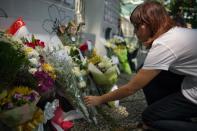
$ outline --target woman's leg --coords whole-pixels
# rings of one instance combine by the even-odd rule
[[[147,107],[147,109],[143,112],[142,117],[144,123],[150,127],[154,128],[159,130],[164,129],[167,131],[169,130],[172,131],[176,128],[177,131],[181,131],[183,129],[183,125],[179,125],[181,122],[184,123],[184,128],[189,128],[197,130],[197,126],[189,121],[188,120],[193,117],[197,117],[197,105],[192,103],[188,100],[182,95],[181,91],[178,92],[173,94],[172,94],[154,103]]]
[[[179,91],[181,90],[181,84],[184,77],[180,75],[178,75],[168,71],[161,71],[161,73],[155,78],[145,87],[144,86],[143,91],[145,95],[147,102],[148,105],[150,105],[155,102],[169,95]]]

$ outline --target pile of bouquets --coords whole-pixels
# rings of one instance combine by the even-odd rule
[[[82,73],[80,67],[76,65],[75,61],[66,53],[64,49],[61,48],[59,49],[51,51],[50,49],[46,52],[51,55],[47,55],[47,60],[52,64],[56,71],[56,84],[57,90],[59,94],[67,99],[70,103],[71,104],[82,113],[84,117],[87,121],[97,123],[96,120],[94,113],[91,113],[90,110],[85,104],[83,100],[83,98],[85,94],[84,90],[88,92],[88,89],[85,81],[78,78],[82,78],[81,74],[82,75],[86,75]],[[77,53],[75,54],[74,52],[73,57],[76,55],[77,55]]]

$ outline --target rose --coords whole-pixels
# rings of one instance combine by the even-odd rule
[[[84,51],[88,50],[88,46],[85,42],[85,44],[80,45],[79,49],[81,50],[79,51],[86,52]]]

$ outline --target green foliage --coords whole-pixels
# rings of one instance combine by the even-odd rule
[[[2,91],[4,89],[9,87],[15,79],[18,71],[28,63],[28,59],[27,61],[25,54],[21,49],[21,45],[16,42],[14,42],[9,39],[1,37],[0,40],[0,91]]]
[[[178,15],[183,18],[185,22],[191,24],[193,28],[196,28],[197,26],[197,4],[196,0],[171,0],[169,4],[167,5],[166,6],[170,12],[172,16],[176,17]]]
[[[166,2],[165,0],[153,0],[151,1],[156,1],[161,3],[165,5],[166,10],[176,19],[174,20],[179,20],[176,22],[182,22],[186,24],[191,24],[192,28],[197,28],[197,1],[195,0],[170,0],[170,2]]]
[[[12,84],[14,86],[24,86],[34,89],[36,88],[38,84],[37,81],[33,75],[29,72],[27,68],[24,68],[18,71],[15,79]]]

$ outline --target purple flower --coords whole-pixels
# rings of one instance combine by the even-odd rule
[[[30,93],[30,94],[23,97],[24,100],[33,102],[34,101],[35,101],[38,96],[39,95],[34,92]]]
[[[13,95],[13,99],[16,100],[21,100],[23,96],[23,95],[19,93],[16,93]]]
[[[3,105],[3,109],[8,110],[13,108],[14,107],[13,103],[8,102],[10,103],[6,103]]]
[[[34,75],[38,81],[38,87],[39,89],[38,90],[42,92],[48,91],[48,90],[52,88],[54,84],[54,80],[48,75],[49,74],[43,71],[36,71]]]
[[[23,99],[26,101],[31,101],[31,96],[29,95],[25,95],[27,96],[23,96]]]

